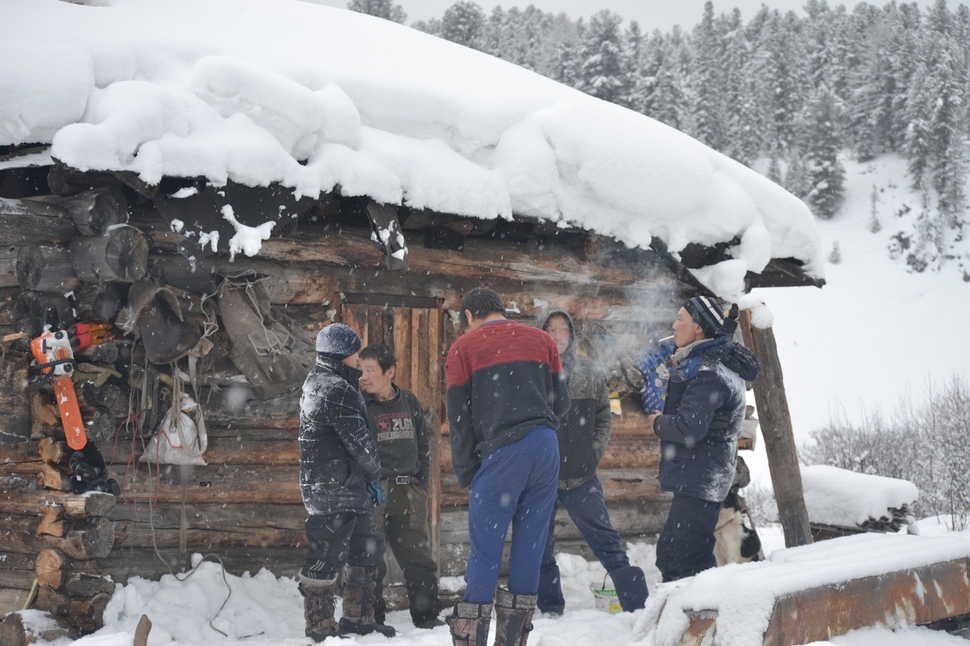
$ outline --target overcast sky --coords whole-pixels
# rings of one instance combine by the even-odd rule
[[[534,0],[497,2],[490,0],[475,0],[488,13],[499,4],[506,9],[516,6],[524,8],[531,4],[547,12],[564,12],[574,19],[580,17],[586,18],[605,8],[620,14],[626,21],[635,20],[639,22],[641,31],[648,33],[656,28],[666,32],[677,23],[687,29],[698,23],[702,17],[705,0]],[[794,10],[802,15],[803,0],[714,0],[715,15],[730,12],[736,7],[741,9],[743,21],[747,22],[764,3],[770,8],[785,11]],[[436,17],[440,18],[444,12],[456,0],[396,0],[408,14],[407,24]],[[346,7],[346,0],[312,0],[323,4]],[[918,4],[923,8],[930,6],[934,0],[919,0]],[[961,3],[954,0],[949,0],[948,5],[952,11]],[[856,0],[843,3],[850,9],[857,4]],[[870,4],[885,5],[884,0],[870,0]],[[838,0],[829,0],[830,6],[838,6]]]

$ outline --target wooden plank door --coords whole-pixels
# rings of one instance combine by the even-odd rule
[[[429,482],[429,514],[431,525],[432,556],[437,560],[439,541],[439,516],[441,493],[440,463],[438,455],[438,439],[444,410],[442,383],[444,356],[442,345],[442,310],[437,299],[406,299],[394,296],[356,295],[344,294],[340,309],[340,320],[359,334],[365,347],[373,343],[384,343],[393,348],[397,363],[395,382],[400,387],[413,391],[426,411],[431,457],[431,470]]]

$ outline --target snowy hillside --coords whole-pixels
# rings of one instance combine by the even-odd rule
[[[919,399],[930,381],[940,385],[954,375],[970,376],[970,344],[965,331],[970,308],[970,284],[964,282],[961,270],[952,263],[940,271],[912,272],[903,261],[889,258],[888,249],[899,230],[911,231],[921,200],[907,185],[905,159],[887,155],[866,163],[847,161],[847,202],[831,221],[818,221],[827,254],[837,241],[841,262],[826,265],[827,285],[823,288],[790,288],[759,291],[775,316],[774,333],[778,344],[796,439],[800,442],[834,416],[856,423],[878,411],[888,417],[904,397]],[[762,445],[755,463],[755,478],[768,478]],[[875,209],[882,230],[871,232],[873,186],[877,195]]]

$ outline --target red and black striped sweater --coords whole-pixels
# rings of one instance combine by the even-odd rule
[[[551,337],[543,330],[505,319],[499,319],[482,325],[460,337],[450,348],[446,364],[447,382],[447,403],[453,466],[461,488],[468,487],[483,458],[503,446],[518,441],[537,425],[544,424],[555,430],[559,428],[559,420],[569,409],[568,385],[565,379],[559,354]]]

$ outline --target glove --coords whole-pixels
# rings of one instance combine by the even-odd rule
[[[378,481],[368,483],[367,490],[375,505],[381,505],[386,504],[387,500],[386,493]]]

